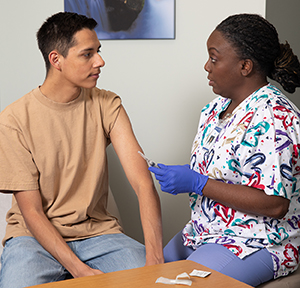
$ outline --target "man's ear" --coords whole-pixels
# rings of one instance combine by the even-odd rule
[[[61,70],[60,63],[60,59],[61,55],[55,50],[54,50],[49,53],[48,58],[50,63],[53,67],[54,68],[57,70]]]
[[[253,61],[249,59],[245,59],[241,60],[241,72],[244,77],[248,76],[253,70]]]

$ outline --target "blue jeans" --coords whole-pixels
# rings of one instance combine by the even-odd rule
[[[241,259],[228,249],[221,245],[217,244],[206,244],[199,246],[195,251],[192,247],[183,246],[182,237],[181,238],[182,232],[181,231],[173,237],[164,249],[165,262],[169,262],[187,259],[198,263],[238,280],[254,287],[269,280],[273,279],[273,263],[271,255],[267,249],[262,249],[242,259]]]
[[[2,268],[0,274],[0,288],[20,288],[72,278],[66,269],[55,259],[32,237],[23,236],[10,239],[6,243],[1,258]],[[87,239],[67,242],[72,251],[85,263],[92,268],[102,270],[104,273],[140,267],[145,265],[145,249],[143,245],[127,236],[123,234],[111,234],[107,235],[103,235]]]

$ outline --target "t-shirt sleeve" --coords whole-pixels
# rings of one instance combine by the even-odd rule
[[[300,133],[298,116],[292,111],[285,113],[267,106],[262,109],[257,110],[252,120],[251,128],[247,132],[241,146],[246,156],[243,166],[244,168],[243,184],[264,190],[266,194],[280,196],[289,199],[299,194],[299,182],[297,179],[300,167],[299,148],[299,139]],[[285,107],[278,105],[283,110],[287,110]]]
[[[101,90],[100,105],[102,121],[103,128],[108,139],[110,134],[110,133],[113,128],[119,114],[122,105],[120,97],[114,93],[110,91]]]
[[[22,134],[19,130],[12,127],[6,125],[0,124],[0,192],[7,192],[29,190],[34,190],[39,189],[38,180],[38,171],[30,153],[29,149],[26,147],[26,143]]]

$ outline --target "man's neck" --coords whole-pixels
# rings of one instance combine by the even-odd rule
[[[47,78],[46,79],[42,85],[41,85],[40,89],[43,95],[52,100],[56,102],[63,103],[67,103],[72,101],[78,97],[81,91],[81,87],[71,87],[63,84],[58,81],[53,81]]]

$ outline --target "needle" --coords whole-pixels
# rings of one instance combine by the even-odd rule
[[[157,164],[153,161],[148,158],[142,153],[139,151],[137,152],[144,158],[148,165],[154,167],[159,168]]]

